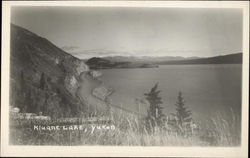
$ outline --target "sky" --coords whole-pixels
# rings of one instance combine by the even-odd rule
[[[114,8],[106,7],[30,7],[22,7],[12,7],[11,14],[11,22],[27,29],[49,40],[57,46],[70,53],[82,59],[97,56],[178,56],[189,57],[194,56],[205,57],[230,54],[235,53],[242,52],[242,11],[239,9],[230,9],[178,8],[122,8],[118,7]]]

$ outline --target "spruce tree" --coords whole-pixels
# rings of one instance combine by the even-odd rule
[[[144,94],[150,105],[149,109],[148,110],[148,120],[153,127],[157,126],[155,125],[162,126],[163,123],[163,119],[165,115],[163,113],[163,107],[161,106],[163,102],[162,103],[162,98],[159,96],[160,90],[157,90],[158,86],[158,83],[156,83],[154,87],[151,89],[149,93],[146,93]]]
[[[26,86],[25,82],[24,75],[23,71],[21,69],[20,78],[20,88],[23,92],[24,91],[26,90]]]
[[[174,114],[177,120],[176,121],[178,122],[176,122],[178,126],[182,127],[181,128],[185,127],[186,123],[190,123],[192,119],[191,116],[191,111],[187,109],[186,105],[185,107],[185,102],[184,100],[181,92],[179,92],[176,104],[175,103],[176,109],[176,113]]]
[[[21,111],[22,112],[26,112],[27,108],[27,102],[26,104],[27,98],[26,100],[27,96],[27,92],[26,83],[24,78],[24,74],[23,71],[21,71],[20,76],[20,86],[18,90],[17,89],[18,100],[17,100],[18,102],[17,107],[19,107]]]
[[[40,88],[43,90],[45,90],[46,82],[45,78],[45,74],[43,73],[41,74],[40,83]]]

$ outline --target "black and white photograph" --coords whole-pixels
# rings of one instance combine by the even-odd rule
[[[244,66],[249,61],[244,32],[246,26],[245,15],[250,13],[241,7],[170,7],[166,6],[160,7],[110,6],[101,6],[71,5],[66,5],[14,5],[9,6],[9,22],[4,24],[9,29],[8,51],[2,53],[8,54],[9,58],[8,83],[8,103],[3,106],[7,108],[8,132],[7,145],[14,147],[70,146],[127,147],[180,147],[215,147],[240,148],[246,145],[243,137],[247,137],[243,121],[247,122],[248,112],[247,92],[248,80],[244,81],[248,67]],[[247,7],[248,3],[243,2],[241,6]]]

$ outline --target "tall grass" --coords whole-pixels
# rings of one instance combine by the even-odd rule
[[[214,117],[210,118],[202,127],[200,131],[201,136],[199,137],[203,140],[207,141],[210,145],[221,146],[239,146],[241,143],[241,119],[240,114],[236,114],[233,109],[228,109],[224,114],[220,113],[216,113]]]
[[[15,122],[10,128],[10,144],[15,145],[65,145],[69,146],[78,145],[101,145],[124,146],[235,146],[240,145],[240,122],[239,117],[233,116],[228,120],[222,117],[222,115],[218,115],[209,120],[205,125],[200,125],[192,135],[184,135],[180,134],[170,126],[167,124],[169,130],[165,130],[158,129],[153,132],[149,132],[145,127],[145,123],[142,117],[140,117],[133,115],[129,115],[123,112],[112,115],[111,121],[115,128],[114,130],[96,130],[92,133],[91,130],[86,131],[80,130],[63,130],[51,131],[35,130],[31,127],[34,124],[38,125],[42,122],[35,122],[29,123],[30,127],[23,128],[17,125],[21,122]],[[52,121],[41,124],[45,125],[50,125]],[[57,124],[56,119],[52,124]]]

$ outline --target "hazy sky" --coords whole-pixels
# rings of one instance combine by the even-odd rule
[[[207,9],[147,8],[101,8],[79,7],[13,7],[11,21],[15,24],[23,27],[41,36],[46,38],[59,47],[79,57],[84,58],[95,56],[116,55],[133,55],[166,56],[211,56],[242,52],[242,13],[240,9]]]

